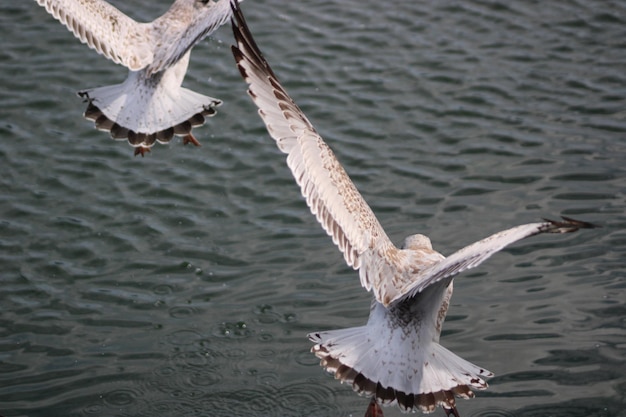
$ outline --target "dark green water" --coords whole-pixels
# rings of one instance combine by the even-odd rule
[[[229,26],[195,48],[185,86],[225,101],[217,116],[195,132],[203,147],[158,146],[145,158],[134,158],[130,146],[112,141],[80,116],[86,107],[74,93],[79,89],[122,82],[127,72],[81,44],[33,1],[1,2],[0,115],[0,416],[362,416],[368,401],[326,375],[309,349],[308,332],[360,325],[367,319],[370,297],[306,208],[283,159],[265,130],[233,64]],[[471,401],[458,400],[463,417],[626,416],[626,282],[626,6],[620,1],[492,1],[392,2],[340,0],[287,2],[246,0],[242,6],[258,42],[282,81],[334,150],[394,241],[416,232],[427,234],[444,255],[494,232],[544,217],[571,216],[601,224],[603,228],[564,236],[541,236],[519,243],[458,279],[441,343],[459,355],[496,373],[488,389]],[[167,9],[171,1],[128,0],[113,2],[136,19],[151,20]],[[385,409],[386,416],[400,416],[398,409]]]

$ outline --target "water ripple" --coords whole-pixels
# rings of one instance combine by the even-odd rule
[[[371,299],[308,210],[279,151],[272,142],[248,97],[231,55],[232,34],[227,26],[195,47],[184,86],[225,100],[217,116],[196,132],[203,146],[194,150],[176,141],[142,158],[132,158],[132,148],[109,139],[81,117],[84,107],[75,90],[122,82],[127,72],[88,49],[32,1],[0,3],[3,48],[0,52],[0,165],[0,306],[0,399],[3,415],[229,416],[362,415],[367,402],[325,374],[310,351],[307,332],[364,324]],[[623,409],[624,385],[618,370],[623,360],[624,261],[626,254],[624,181],[626,80],[623,69],[626,8],[617,1],[505,2],[427,2],[325,1],[314,4],[269,0],[262,8],[252,3],[243,6],[256,39],[286,87],[336,153],[395,243],[411,232],[427,233],[444,255],[482,237],[515,224],[566,215],[601,223],[602,229],[566,236],[543,236],[520,243],[459,279],[442,339],[443,345],[496,373],[490,388],[465,405],[477,415],[619,416]],[[172,0],[111,2],[141,21],[150,20],[168,8]]]
[[[489,409],[482,410],[478,412],[471,414],[471,417],[518,417],[518,414],[509,411],[504,409],[488,408]]]

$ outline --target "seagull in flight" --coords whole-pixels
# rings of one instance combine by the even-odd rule
[[[181,87],[188,66],[191,48],[227,21],[231,15],[229,0],[176,0],[167,12],[150,23],[138,23],[104,0],[36,0],[39,5],[44,7],[51,15],[66,26],[80,41],[115,63],[123,65],[129,69],[128,78],[120,84],[83,90],[77,93],[89,104],[83,116],[95,122],[96,129],[110,132],[112,139],[127,140],[135,149],[135,155],[143,155],[157,142],[164,144],[169,142],[174,135],[183,137],[183,143],[200,144],[191,132],[192,128],[203,125],[206,117],[215,115],[217,107],[223,103],[219,99],[202,95]]]
[[[443,347],[438,341],[453,291],[453,277],[460,272],[477,266],[498,251],[519,240],[542,233],[570,233],[582,228],[594,228],[592,224],[564,217],[561,221],[548,220],[518,226],[495,234],[470,245],[446,257],[434,250],[428,237],[418,234],[407,237],[400,249],[394,245],[334,154],[281,84],[255,42],[238,4],[231,0],[233,11],[232,24],[237,46],[231,47],[240,73],[249,85],[248,93],[258,108],[258,112],[279,149],[287,155],[287,163],[311,211],[343,254],[347,264],[357,270],[363,287],[374,294],[368,321],[364,326],[313,333],[308,336],[315,344],[311,351],[321,360],[320,364],[337,379],[349,384],[359,393],[373,398],[366,415],[379,416],[383,412],[376,406],[397,404],[402,411],[432,412],[439,405],[450,415],[459,416],[454,397],[469,398],[474,396],[473,391],[487,388],[485,380],[494,373],[465,360]]]

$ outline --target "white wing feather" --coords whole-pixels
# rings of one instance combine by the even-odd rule
[[[591,224],[564,217],[562,222],[546,220],[542,223],[533,223],[515,227],[495,234],[460,250],[447,258],[429,248],[400,250],[393,245],[373,213],[332,152],[300,109],[283,88],[256,44],[238,7],[235,0],[231,0],[234,16],[232,24],[237,45],[232,48],[239,70],[249,86],[248,92],[259,109],[259,114],[265,123],[268,131],[281,151],[288,154],[287,163],[293,174],[310,209],[344,255],[347,264],[358,270],[363,287],[374,292],[377,301],[385,306],[414,295],[430,285],[478,265],[504,247],[521,239],[541,233],[566,233],[595,226]]]
[[[591,228],[595,226],[588,223],[576,221],[572,219],[564,218],[564,222],[549,221],[520,225],[494,234],[486,238],[469,245],[459,250],[448,257],[422,270],[413,278],[412,282],[408,282],[391,302],[399,301],[413,296],[433,284],[444,279],[449,279],[466,270],[476,267],[500,250],[517,241],[542,233],[567,233],[575,231],[579,228]]]
[[[150,23],[138,23],[104,0],[35,0],[70,30],[76,37],[104,56],[135,71],[147,68],[149,74],[154,74],[170,67],[177,62],[199,41],[213,32],[229,19],[232,12],[229,0],[209,1],[205,4],[176,0],[167,12]]]
[[[104,0],[36,0],[39,5],[44,7],[53,16],[67,27],[82,42],[114,62],[125,66],[134,71],[140,70],[152,62],[153,57],[152,52],[153,48],[150,36],[149,24],[143,23],[138,23]]]
[[[152,23],[154,38],[167,39],[162,48],[155,49],[153,61],[149,68],[150,73],[156,73],[171,66],[184,56],[193,46],[205,37],[211,34],[228,20],[232,14],[229,0],[221,0],[217,2],[209,1],[199,9],[195,9],[194,6],[177,2],[162,16]]]
[[[233,26],[237,44],[233,49],[240,72],[249,85],[249,94],[259,109],[259,114],[265,123],[268,131],[281,151],[288,154],[287,163],[293,174],[310,209],[344,255],[347,264],[359,270],[361,283],[368,291],[372,290],[379,301],[386,304],[396,296],[399,287],[412,273],[406,252],[398,250],[389,239],[372,211],[356,188],[331,150],[319,135],[305,115],[289,96],[276,77],[255,43],[247,28],[243,16],[236,8]]]

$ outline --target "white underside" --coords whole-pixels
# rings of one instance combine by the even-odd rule
[[[408,316],[413,320],[407,324],[398,321],[399,316],[375,300],[366,326],[315,333],[308,336],[317,344],[312,350],[323,360],[325,355],[353,369],[371,381],[403,393],[415,395],[448,391],[459,394],[455,387],[466,386],[471,389],[483,389],[487,386],[483,378],[492,376],[492,373],[465,360],[438,344],[440,329],[436,327],[437,310],[442,301],[441,295],[432,293],[413,305],[414,309]],[[334,373],[338,367],[336,361],[334,366],[327,366],[328,371]],[[435,313],[430,313],[435,308]]]
[[[420,343],[419,339],[407,340],[402,334],[383,326],[365,326],[317,333],[320,337],[318,343],[324,345],[332,357],[339,359],[341,363],[354,369],[370,380],[379,382],[385,388],[391,388],[409,394],[431,393],[450,390],[459,385],[466,385],[479,389],[484,388],[482,377],[491,376],[490,372],[463,359],[435,342],[424,340]],[[478,377],[482,383],[473,382]]]
[[[131,71],[125,81],[120,84],[84,90],[90,100],[105,116],[119,125],[135,132],[150,134],[165,130],[181,123],[208,108],[216,106],[222,103],[218,99],[202,95],[181,87],[182,81],[186,71],[188,60],[188,56],[179,61],[176,65],[160,73],[148,76],[145,71]]]

